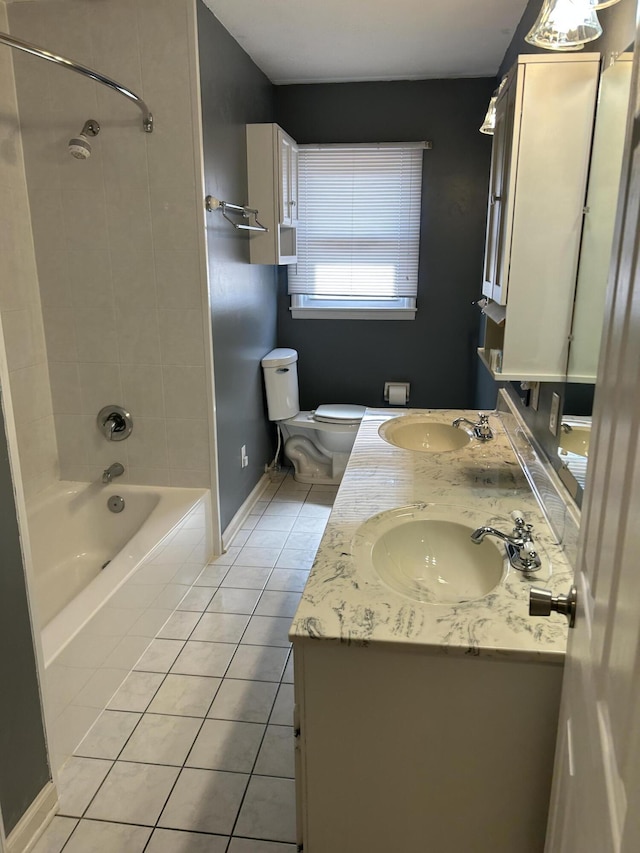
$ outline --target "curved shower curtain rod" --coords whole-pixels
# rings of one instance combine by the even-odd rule
[[[17,39],[4,32],[0,32],[0,43],[9,46],[54,63],[88,77],[118,92],[133,102],[141,109],[143,116],[143,129],[150,134],[153,130],[153,117],[145,101],[133,92],[120,84],[100,73],[74,61],[41,48],[31,43]]]

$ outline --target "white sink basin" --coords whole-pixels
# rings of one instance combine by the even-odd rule
[[[359,528],[354,538],[354,553],[359,560],[365,561],[377,576],[394,590],[414,600],[436,604],[450,604],[476,600],[487,595],[498,586],[506,570],[507,561],[503,544],[487,537],[480,545],[472,543],[470,536],[473,530],[487,523],[487,515],[463,507],[425,504],[397,508],[372,517]],[[505,520],[502,528],[508,530],[509,521]]]
[[[470,437],[464,429],[454,427],[449,424],[435,422],[421,415],[405,415],[386,421],[378,430],[380,436],[386,441],[391,444],[404,449],[423,452],[446,452],[461,449],[471,441]]]
[[[584,457],[588,457],[590,438],[590,427],[573,427],[570,433],[566,433],[562,432],[559,442],[560,451],[570,452]]]

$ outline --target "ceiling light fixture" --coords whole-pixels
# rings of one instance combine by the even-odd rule
[[[544,0],[539,16],[530,32],[525,36],[525,41],[537,47],[557,51],[575,50],[596,39],[603,33],[592,0]]]

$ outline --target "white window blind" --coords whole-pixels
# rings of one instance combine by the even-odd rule
[[[334,304],[361,301],[371,307],[378,301],[389,307],[389,301],[416,297],[419,254],[422,160],[425,143],[369,145],[299,146],[299,211],[297,264],[288,268],[289,294],[315,298],[304,303],[308,306],[317,299]]]

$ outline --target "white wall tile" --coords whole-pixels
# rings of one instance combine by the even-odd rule
[[[209,435],[207,422],[203,420],[166,419],[169,456],[169,467],[175,469],[207,469],[209,462]]]
[[[123,405],[136,417],[144,417],[157,418],[164,417],[165,412],[162,367],[154,365],[121,364],[121,376],[123,395]]]
[[[204,338],[202,312],[196,309],[161,309],[159,313],[162,359],[163,364],[187,364],[196,365],[204,363]]]
[[[206,419],[207,414],[206,377],[204,367],[196,365],[171,365],[163,367],[164,393],[165,409],[169,417]]]

